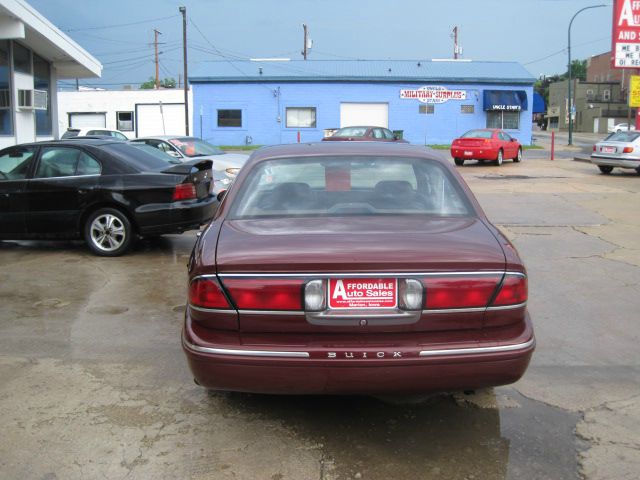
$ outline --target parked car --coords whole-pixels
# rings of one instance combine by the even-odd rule
[[[456,165],[463,166],[466,160],[478,160],[482,162],[489,160],[495,161],[498,166],[502,165],[504,159],[513,159],[514,163],[522,161],[522,147],[518,140],[512,137],[503,130],[495,129],[475,129],[467,132],[460,137],[453,140],[450,151]]]
[[[394,134],[390,129],[373,126],[353,126],[341,128],[336,131],[330,136],[322,139],[324,141],[374,141],[389,142],[408,143],[407,141]]]
[[[213,220],[198,239],[189,261],[189,292],[182,338],[183,347],[196,382],[209,389],[267,393],[306,394],[370,394],[460,390],[512,383],[524,374],[536,344],[527,308],[527,273],[511,242],[489,222],[471,192],[453,166],[432,151],[409,145],[384,145],[368,142],[322,142],[268,147],[255,151],[220,204]]]
[[[0,150],[0,239],[41,239],[82,238],[95,254],[103,256],[117,256],[127,251],[136,235],[156,235],[196,229],[211,219],[218,202],[212,191],[212,165],[210,160],[197,159],[177,165],[173,165],[124,142],[113,140],[79,139],[73,140],[43,142],[19,145]]]
[[[156,136],[135,139],[131,142],[143,143],[156,148],[182,161],[187,161],[196,158],[205,159],[209,159],[213,161],[213,169],[225,173],[231,182],[235,177],[249,157],[248,155],[236,153],[226,153],[219,148],[204,140],[195,137],[175,136]]]
[[[598,166],[600,170],[603,174],[610,174],[614,167],[630,169],[635,169],[640,175],[640,132],[636,131],[621,131],[610,135],[603,140],[595,144],[591,156],[591,162]]]
[[[66,139],[81,136],[79,137],[93,136],[108,137],[112,137],[119,140],[128,140],[128,138],[125,134],[118,130],[113,130],[104,128],[85,127],[81,128],[68,128],[66,132],[61,136],[61,139]]]
[[[613,126],[608,129],[608,133],[616,133],[624,131],[635,130],[636,128],[634,123],[631,123],[630,129],[628,123],[624,122],[625,123],[620,123]]]

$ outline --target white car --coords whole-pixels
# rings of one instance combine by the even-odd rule
[[[608,129],[608,133],[620,132],[622,131],[633,130],[637,129],[634,123],[631,123],[630,130],[628,127],[628,123],[619,123]]]
[[[61,136],[61,139],[66,139],[75,137],[80,136],[109,136],[119,140],[128,140],[128,137],[122,132],[118,130],[114,130],[105,128],[95,127],[82,127],[80,128],[68,128],[66,132]]]
[[[135,139],[131,143],[143,143],[156,148],[182,161],[190,160],[196,158],[209,159],[213,161],[213,170],[220,172],[224,172],[229,180],[228,184],[234,179],[241,168],[247,160],[249,156],[245,154],[233,153],[226,153],[217,147],[199,138],[183,136],[154,136]]]
[[[591,155],[591,162],[599,167],[600,171],[604,174],[610,174],[614,168],[635,169],[640,175],[640,132],[636,131],[622,131],[613,133],[593,146],[593,151]]]

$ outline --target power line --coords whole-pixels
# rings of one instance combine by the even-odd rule
[[[568,50],[565,48],[557,51],[544,57],[525,63],[523,65],[527,65],[539,62],[560,54],[565,52]],[[582,43],[574,46],[574,48],[599,42],[603,40],[610,39],[610,36],[606,36],[601,38]]]
[[[69,32],[80,32],[90,30],[99,30],[113,28],[117,28],[137,25],[156,22],[170,19],[178,17],[178,15],[173,15],[169,16],[139,21],[121,24],[116,24],[100,26],[96,26],[88,27],[73,29],[63,29],[64,31]]]

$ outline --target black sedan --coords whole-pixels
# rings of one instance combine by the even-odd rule
[[[58,239],[83,238],[94,254],[105,256],[116,256],[126,252],[136,236],[150,236],[196,229],[211,220],[218,203],[213,191],[212,160],[195,160],[177,165],[172,165],[134,146],[113,140],[93,139],[81,139],[24,144],[0,150],[0,239]]]

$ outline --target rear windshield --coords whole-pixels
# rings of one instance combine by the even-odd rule
[[[360,137],[365,135],[367,128],[363,127],[346,127],[336,131],[333,136],[338,137]]]
[[[333,216],[356,215],[423,214],[441,216],[452,216],[469,215],[472,211],[467,198],[457,181],[439,162],[422,159],[353,156],[345,157],[328,157],[275,159],[257,164],[242,185],[230,211],[230,218],[235,219],[281,216]]]
[[[461,138],[481,138],[488,139],[492,138],[493,133],[492,131],[484,130],[472,130],[463,134]]]
[[[640,132],[630,131],[626,132],[622,131],[624,132],[619,132],[613,133],[607,137],[606,137],[605,141],[628,142],[632,142],[636,140],[640,136]]]
[[[147,152],[142,149],[126,143],[114,143],[102,146],[102,149],[115,156],[140,171],[160,171],[169,167],[170,166],[169,162]]]

